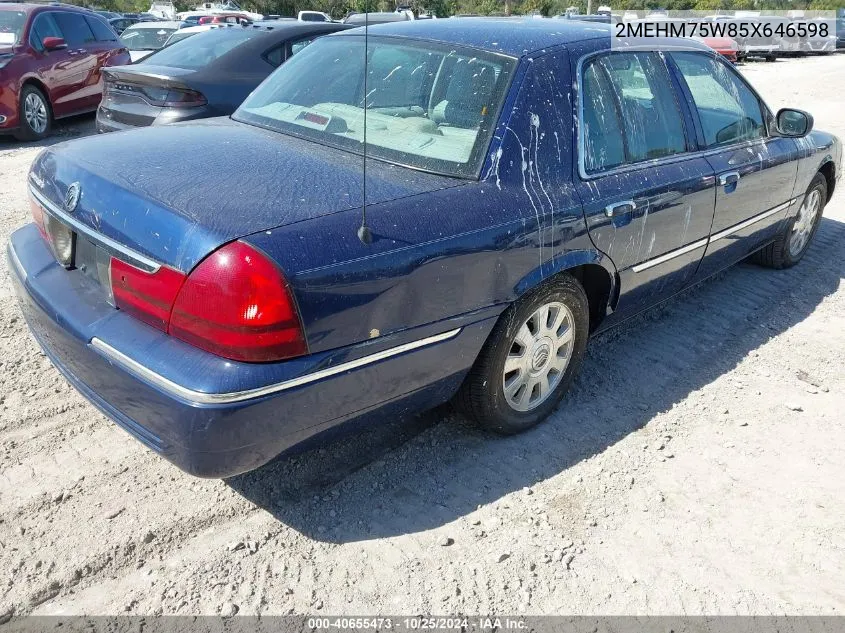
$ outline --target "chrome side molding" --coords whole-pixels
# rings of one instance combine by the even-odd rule
[[[798,196],[744,221],[721,231],[707,238],[703,238],[657,257],[640,263],[633,266],[632,270],[638,273],[671,260],[677,257],[688,253],[731,235],[787,208],[802,196]]]
[[[766,211],[736,225],[730,227],[713,235],[709,239],[709,244],[729,236],[780,211],[781,211],[788,207],[794,201],[790,200],[767,211]]]
[[[699,240],[655,258],[633,266],[634,272],[640,272],[669,261],[674,258],[680,256],[707,245],[708,243],[708,238],[703,238]]]

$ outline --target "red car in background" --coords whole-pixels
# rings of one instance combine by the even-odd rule
[[[46,5],[2,3],[0,7],[0,134],[10,133],[22,140],[37,140],[47,136],[55,119],[96,110],[102,95],[101,67],[130,63],[129,53],[105,20],[91,11],[66,5]]]
[[[736,41],[731,38],[725,37],[713,37],[697,38],[691,38],[703,43],[720,54],[732,63],[736,63],[738,60],[739,47]]]
[[[239,24],[245,26],[252,24],[252,21],[240,14],[232,13],[219,13],[200,17],[198,21],[198,25],[213,24],[221,24],[225,23],[230,24]]]

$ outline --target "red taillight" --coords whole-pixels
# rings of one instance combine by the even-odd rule
[[[30,204],[32,216],[35,223],[38,227],[42,235],[45,239],[49,240],[46,230],[42,207],[34,198],[30,197]]]
[[[235,360],[253,362],[274,361],[301,355],[308,352],[294,299],[282,273],[263,253],[243,242],[232,242],[213,253],[199,264],[189,275],[178,294],[172,312],[168,331],[172,335],[209,352]]]
[[[183,273],[166,267],[161,267],[154,273],[149,273],[115,258],[111,258],[111,276],[112,290],[116,306],[142,321],[162,331],[167,331],[171,310],[177,295],[186,277]]]
[[[207,100],[202,93],[188,89],[170,89],[161,105],[164,107],[198,107],[207,105]]]

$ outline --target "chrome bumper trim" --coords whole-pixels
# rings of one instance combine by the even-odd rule
[[[72,228],[78,233],[82,234],[115,257],[147,272],[154,273],[160,269],[161,265],[157,262],[128,248],[121,244],[99,233],[78,221],[45,197],[31,182],[29,188],[31,194],[47,211]]]
[[[414,350],[454,338],[461,332],[462,328],[457,328],[446,332],[401,345],[331,367],[321,369],[305,375],[282,382],[249,390],[226,393],[205,393],[186,388],[164,377],[124,354],[98,338],[93,337],[89,345],[108,359],[134,375],[154,385],[170,395],[191,403],[201,405],[229,404],[270,395],[314,382],[368,365]]]
[[[19,258],[13,245],[9,242],[7,250],[10,254],[10,258],[18,274],[22,281],[26,281],[28,275],[21,262]]]

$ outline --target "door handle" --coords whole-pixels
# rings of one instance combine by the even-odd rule
[[[741,177],[738,171],[732,171],[730,172],[726,172],[719,175],[719,184],[722,186],[726,186],[738,183]]]
[[[605,206],[605,213],[608,218],[633,212],[637,207],[636,203],[632,200],[627,200]]]

